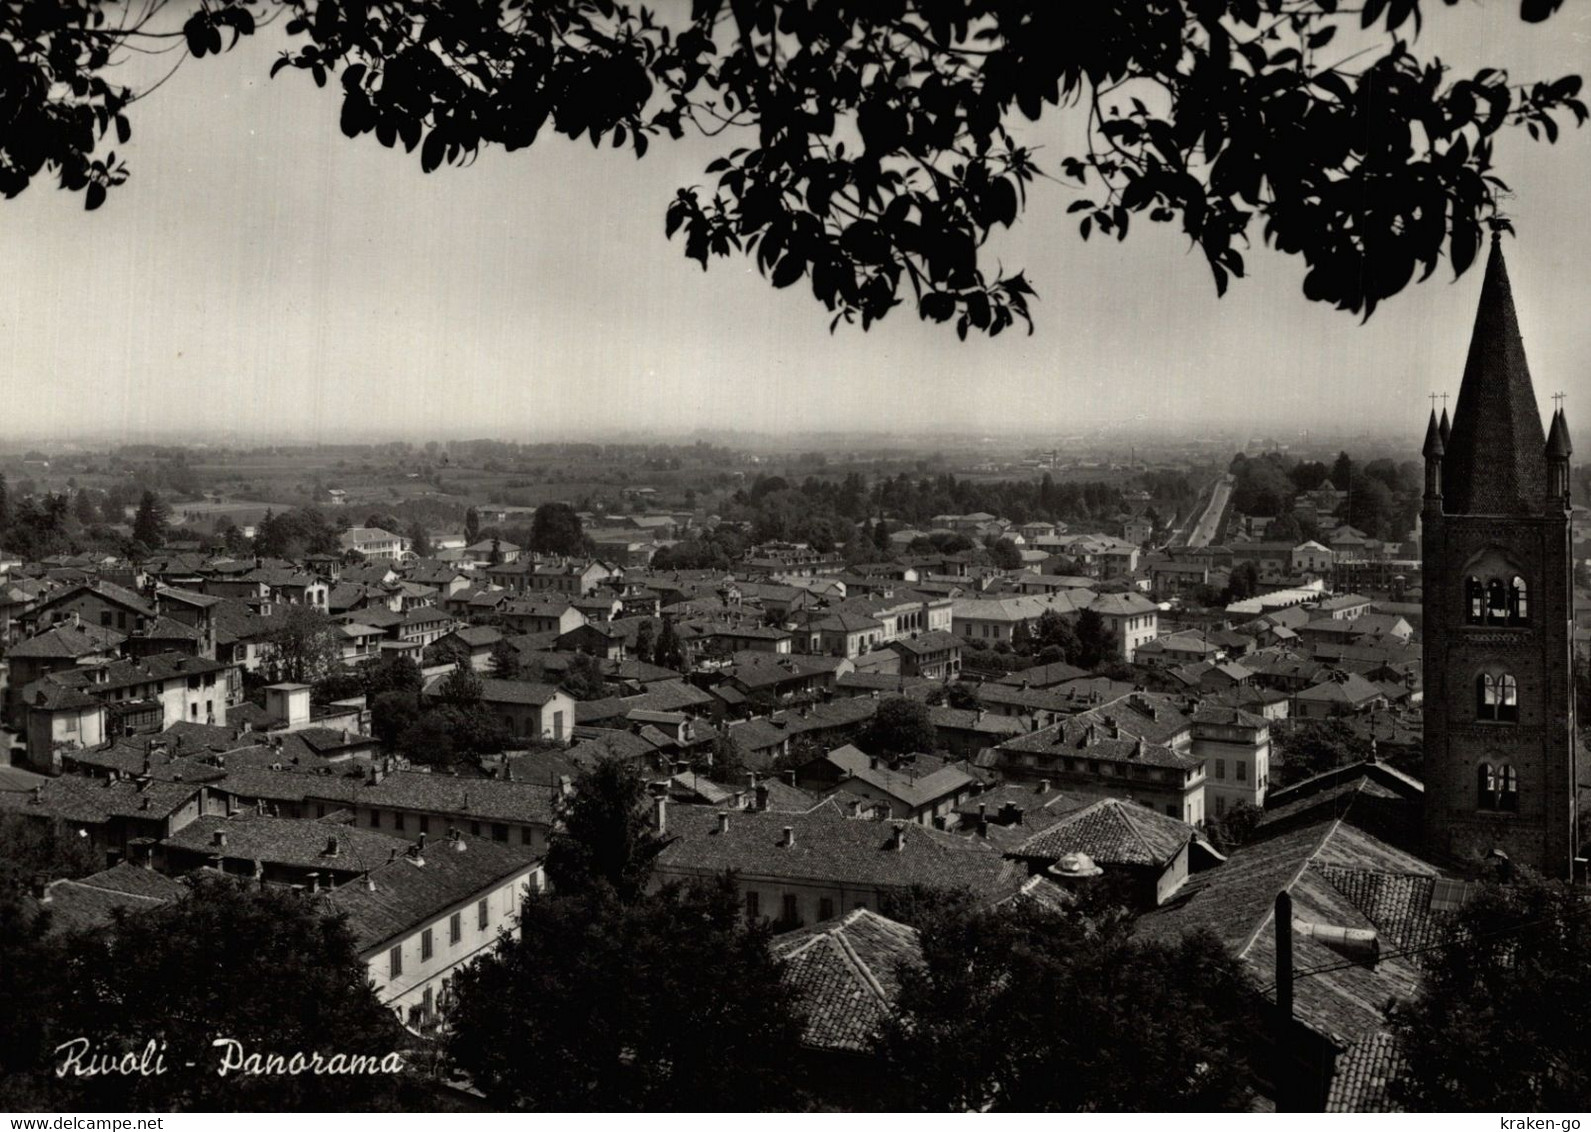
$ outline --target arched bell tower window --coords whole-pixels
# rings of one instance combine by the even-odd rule
[[[1509,598],[1508,591],[1500,577],[1488,581],[1486,588],[1486,619],[1488,623],[1505,623],[1509,618]]]
[[[1477,769],[1477,809],[1495,812],[1515,813],[1518,809],[1518,778],[1516,769],[1505,763],[1481,763]]]
[[[1477,719],[1506,722],[1516,722],[1518,718],[1518,691],[1516,678],[1508,673],[1499,674],[1483,673],[1477,677],[1476,685],[1477,705]]]
[[[1495,553],[1488,553],[1467,568],[1480,570],[1465,577],[1463,617],[1468,624],[1509,625],[1529,624],[1530,606],[1527,582],[1514,565]]]

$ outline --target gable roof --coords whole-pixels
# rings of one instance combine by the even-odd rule
[[[327,904],[346,915],[361,954],[367,954],[416,929],[443,912],[492,891],[512,877],[533,870],[537,861],[526,853],[492,841],[460,836],[456,839],[439,839],[427,845],[422,854],[404,850],[396,858],[371,867],[366,877],[343,885],[324,897]]]
[[[659,869],[711,875],[734,870],[750,876],[904,889],[915,884],[933,887],[966,888],[986,897],[1016,886],[1019,879],[997,851],[987,845],[917,825],[902,826],[846,817],[831,803],[803,813],[764,813],[737,811],[729,814],[727,831],[720,832],[717,811],[710,807],[683,805],[669,809],[667,830],[676,836],[658,858]],[[905,847],[892,849],[895,829],[900,829]],[[794,844],[783,844],[783,828],[790,827]]]
[[[50,931],[78,931],[105,927],[111,924],[115,910],[123,909],[129,912],[147,911],[186,895],[187,886],[152,870],[122,862],[107,870],[78,879],[53,881],[45,888],[46,898],[36,905],[50,914]]]
[[[126,634],[86,623],[74,624],[67,623],[38,634],[11,647],[7,653],[8,659],[73,659],[102,652],[113,652],[127,639]]]

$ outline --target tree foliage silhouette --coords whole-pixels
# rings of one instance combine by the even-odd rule
[[[484,147],[527,148],[548,131],[645,155],[656,141],[695,132],[722,139],[703,183],[680,189],[665,211],[665,229],[704,270],[711,258],[746,254],[775,287],[806,286],[838,322],[870,325],[910,299],[922,319],[992,334],[1031,320],[1026,275],[996,266],[988,237],[1020,219],[1035,177],[1059,177],[1080,190],[1069,206],[1081,234],[1125,238],[1134,223],[1174,224],[1206,260],[1219,293],[1248,270],[1240,248],[1255,242],[1304,259],[1304,295],[1364,315],[1447,259],[1456,276],[1473,265],[1485,225],[1507,229],[1492,147],[1505,128],[1554,143],[1563,124],[1586,119],[1579,76],[1519,82],[1492,65],[1463,72],[1412,49],[1433,0],[1190,0],[1111,0],[1069,5],[1040,0],[694,0],[688,10],[580,0],[556,4],[438,0],[216,0],[169,29],[154,14],[126,25],[107,20],[108,0],[54,0],[0,8],[7,69],[5,130],[0,136],[0,192],[13,197],[46,169],[96,209],[129,172],[100,141],[130,139],[133,90],[111,84],[120,58],[180,36],[192,57],[219,54],[284,10],[289,43],[270,73],[293,68],[340,92],[342,132],[417,153],[423,171],[472,163]],[[1063,107],[1084,117],[1079,150],[1041,166],[1025,125]],[[1521,19],[1548,19],[1564,0],[1519,0]]]

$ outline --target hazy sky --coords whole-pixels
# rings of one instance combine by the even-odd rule
[[[282,40],[274,27],[219,59],[193,60],[134,113],[130,179],[95,214],[43,181],[0,208],[7,268],[0,323],[9,394],[0,436],[108,432],[133,439],[175,427],[332,440],[345,432],[525,439],[609,429],[1072,431],[1096,424],[1338,429],[1419,430],[1430,390],[1456,391],[1482,271],[1453,284],[1447,269],[1379,309],[1369,324],[1301,298],[1302,260],[1252,248],[1248,277],[1217,301],[1206,264],[1167,226],[1141,225],[1125,242],[1080,240],[1065,208],[1075,194],[1051,182],[1036,186],[1026,216],[999,247],[1007,267],[1023,266],[1039,294],[1035,332],[959,342],[950,327],[922,324],[906,306],[868,333],[844,326],[831,338],[826,314],[802,286],[775,292],[744,259],[716,260],[706,274],[663,235],[663,214],[676,186],[706,181],[707,143],[655,144],[646,160],[545,135],[530,151],[485,153],[473,167],[421,174],[417,157],[339,134],[337,84],[319,91],[304,73],[265,74]],[[1519,235],[1505,246],[1539,397],[1565,390],[1572,422],[1591,420],[1588,391],[1591,127],[1547,147],[1511,130],[1496,150]],[[1463,71],[1500,64],[1521,79],[1591,71],[1591,3],[1578,0],[1540,29],[1519,22],[1517,0],[1469,0],[1456,10],[1430,3],[1422,45]],[[1055,116],[1034,139],[1052,166],[1075,127]]]

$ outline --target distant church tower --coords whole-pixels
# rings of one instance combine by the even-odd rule
[[[1500,246],[1494,238],[1462,382],[1451,424],[1432,413],[1423,450],[1426,482],[1423,508],[1425,841],[1431,852],[1478,863],[1495,849],[1552,877],[1570,878],[1578,845],[1576,815],[1576,734],[1572,681],[1572,576],[1568,429],[1560,407],[1544,435]]]

